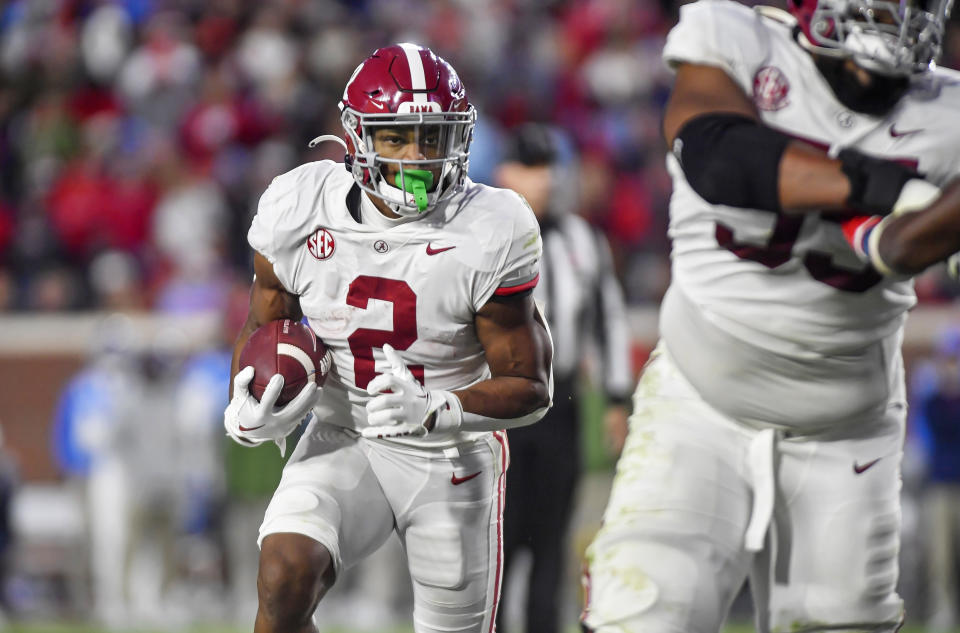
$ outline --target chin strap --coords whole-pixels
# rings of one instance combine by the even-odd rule
[[[380,178],[377,183],[375,195],[385,202],[392,211],[398,215],[405,217],[417,217],[419,214],[419,210],[413,210],[409,209],[409,203],[406,195],[403,190],[393,185],[384,178]]]

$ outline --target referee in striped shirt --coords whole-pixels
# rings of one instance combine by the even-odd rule
[[[529,123],[519,127],[510,140],[506,161],[499,166],[494,177],[496,185],[515,190],[526,198],[540,223],[543,246],[540,281],[534,295],[543,307],[553,336],[554,404],[540,424],[508,430],[511,459],[508,475],[504,520],[504,566],[507,575],[518,550],[529,549],[533,562],[528,586],[525,633],[557,633],[560,629],[560,582],[564,575],[566,538],[576,485],[581,471],[579,392],[584,382],[584,360],[595,350],[597,362],[592,363],[593,383],[604,388],[608,404],[605,420],[609,444],[618,454],[626,435],[629,398],[633,381],[629,361],[630,339],[622,291],[612,269],[612,260],[607,239],[570,208],[575,201],[571,161],[560,160],[561,133],[550,126]],[[505,633],[501,614],[496,629]],[[499,614],[505,613],[503,596]]]

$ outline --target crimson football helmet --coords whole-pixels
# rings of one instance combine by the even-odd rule
[[[383,200],[399,215],[411,217],[426,213],[463,187],[469,165],[469,151],[476,119],[476,110],[468,103],[465,89],[453,67],[429,49],[415,44],[403,43],[378,49],[358,66],[348,81],[340,103],[341,121],[346,132],[347,166],[361,189]],[[401,131],[402,143],[415,143],[418,149],[417,158],[399,158],[387,157],[377,152],[374,143],[375,131],[386,128]],[[390,164],[396,165],[394,183],[385,178]]]
[[[926,71],[935,63],[941,52],[946,23],[954,0],[787,0],[788,8],[798,21],[801,31],[798,39],[807,48],[816,53],[828,56],[852,58],[858,65],[869,71],[888,76],[903,76]]]

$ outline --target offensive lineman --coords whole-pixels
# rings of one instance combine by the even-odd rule
[[[916,302],[909,276],[960,250],[960,186],[945,184],[960,171],[960,76],[934,67],[949,12],[949,0],[791,0],[791,14],[719,0],[686,5],[667,40],[663,57],[676,71],[676,83],[663,120],[674,191],[671,201],[672,282],[661,309],[661,340],[637,387],[630,431],[601,529],[589,549],[584,630],[604,633],[635,631],[716,633],[745,578],[750,577],[758,631],[896,631],[904,610],[895,589],[898,574],[900,461],[906,415],[900,343],[907,310]]]
[[[378,49],[358,67],[347,84],[340,107],[347,140],[346,165],[327,161],[309,163],[276,178],[262,197],[247,239],[256,252],[249,317],[235,344],[232,401],[225,412],[225,427],[234,440],[250,445],[272,440],[281,443],[312,408],[313,418],[287,464],[260,529],[259,607],[255,627],[257,633],[317,631],[311,619],[315,606],[340,573],[376,550],[396,530],[406,552],[414,588],[414,627],[418,633],[456,630],[488,633],[494,621],[501,576],[501,518],[508,453],[504,429],[533,423],[545,414],[552,398],[551,341],[530,293],[537,282],[541,244],[536,219],[517,194],[472,183],[465,177],[476,114],[453,67],[428,49],[407,43]],[[239,351],[257,326],[276,318],[300,319],[302,314],[332,352],[333,367],[322,390],[310,384],[284,408],[273,408],[283,377],[275,375],[259,403],[247,392],[253,368],[238,368]]]

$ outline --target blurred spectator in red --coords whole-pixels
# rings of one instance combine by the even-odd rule
[[[264,139],[276,124],[268,119],[254,99],[244,98],[236,89],[236,78],[224,64],[205,69],[199,101],[186,112],[180,130],[184,150],[188,159],[194,164],[208,170],[215,157],[234,143],[252,146]]]
[[[0,200],[0,260],[1,262],[8,253],[13,241],[15,226],[14,209]]]
[[[47,203],[52,224],[66,251],[74,257],[86,259],[102,248],[112,247],[134,251],[145,247],[152,210],[156,200],[156,193],[153,183],[143,174],[145,166],[139,164],[135,157],[127,156],[125,161],[111,161],[110,157],[117,152],[120,139],[120,121],[115,115],[101,114],[88,119],[83,126],[83,147],[74,160],[69,163],[52,186]]]

